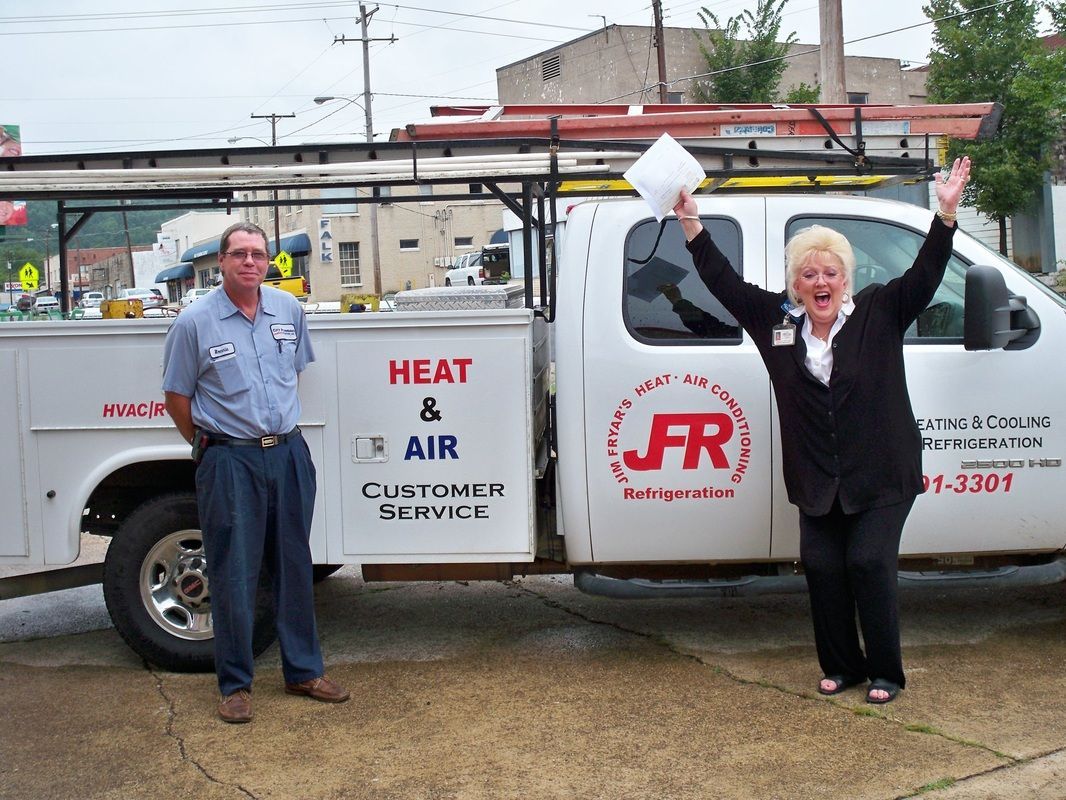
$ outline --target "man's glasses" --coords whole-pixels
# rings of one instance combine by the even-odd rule
[[[232,250],[225,252],[225,255],[239,261],[243,262],[249,255],[256,264],[264,264],[268,262],[269,258],[268,253],[261,251]]]

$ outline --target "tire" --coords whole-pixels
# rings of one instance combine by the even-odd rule
[[[452,285],[451,280],[450,278],[446,278],[445,285],[447,287],[451,287]]]
[[[473,277],[468,277],[467,281],[469,286],[473,286],[475,285],[475,281]]]
[[[334,564],[315,564],[313,567],[313,583],[318,583],[328,578],[340,569],[344,565]]]
[[[137,507],[120,526],[107,550],[104,565],[103,586],[105,602],[111,618],[121,636],[138,655],[156,666],[175,672],[209,672],[214,670],[213,633],[210,606],[210,583],[199,523],[195,495],[189,491],[156,496]],[[267,649],[276,637],[271,594],[264,581],[260,586],[253,637],[253,652],[257,656]]]

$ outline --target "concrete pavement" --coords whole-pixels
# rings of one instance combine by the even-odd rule
[[[933,798],[1066,798],[1066,588],[904,592],[902,610],[909,687],[897,702],[880,708],[866,705],[860,688],[829,699],[816,694],[817,673],[805,595],[698,600],[619,601],[580,595],[566,578],[531,578],[509,583],[364,584],[351,567],[318,586],[319,622],[330,675],[354,689],[351,703],[332,707],[283,694],[276,647],[261,657],[253,693],[256,718],[249,726],[227,726],[214,718],[213,676],[168,674],[142,665],[112,629],[37,633],[22,600],[0,602],[0,656],[0,798],[437,798],[896,798],[921,796]],[[22,616],[21,633],[11,634],[11,613]],[[58,594],[50,598],[51,614],[64,605]]]

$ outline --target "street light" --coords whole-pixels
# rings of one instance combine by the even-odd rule
[[[365,112],[365,107],[359,102],[353,99],[341,96],[318,96],[313,99],[313,102],[318,105],[321,105],[327,102],[335,100],[341,100],[355,105]]]
[[[233,137],[226,140],[231,144],[235,144],[243,140],[251,139],[257,141],[266,146],[272,146],[267,142],[259,137],[249,136],[242,136],[240,137]]]
[[[369,213],[371,252],[375,294],[381,295],[382,289],[378,228],[378,202],[371,201]],[[365,113],[365,134],[367,143],[372,145],[374,136],[371,111],[370,110],[370,94],[368,88],[365,97],[367,106],[351,98],[340,96],[319,96],[314,98],[313,102],[318,105],[334,100],[341,100],[357,106]],[[368,85],[369,77],[368,72],[365,77]]]

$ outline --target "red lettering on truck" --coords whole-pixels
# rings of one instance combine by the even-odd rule
[[[466,383],[468,378],[467,369],[473,362],[473,358],[431,359],[389,360],[389,384],[421,384]]]
[[[155,401],[147,402],[117,403],[103,403],[102,418],[126,418],[130,417],[141,418],[153,418],[165,416],[165,403]]]
[[[733,436],[734,425],[728,414],[721,413],[672,413],[668,414],[654,414],[646,455],[640,456],[637,450],[623,451],[623,461],[628,468],[640,471],[661,469],[666,447],[685,447],[682,470],[694,470],[698,468],[702,452],[706,450],[714,468],[729,468],[729,463],[722,446]],[[682,429],[682,433],[671,433],[671,429]]]

